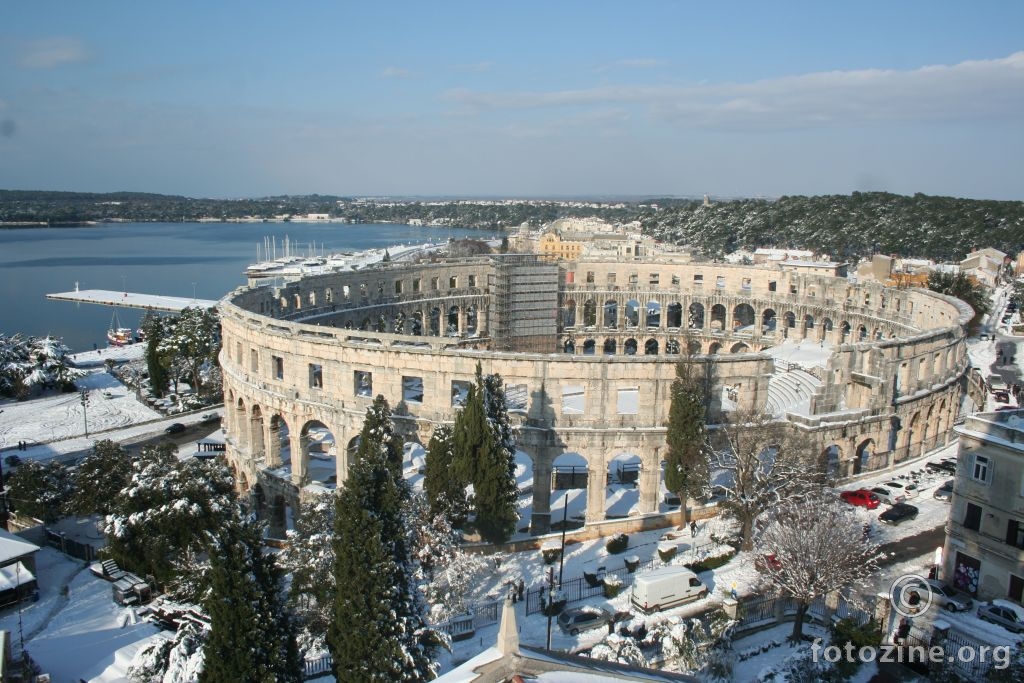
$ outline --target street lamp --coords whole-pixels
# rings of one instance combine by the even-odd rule
[[[85,438],[89,436],[88,432],[87,413],[87,407],[89,400],[89,396],[87,390],[82,389],[80,393],[80,401],[83,408],[83,420],[85,431]]]
[[[196,299],[196,282],[192,282],[193,294],[193,303],[195,303]]]

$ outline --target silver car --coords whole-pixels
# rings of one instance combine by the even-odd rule
[[[1014,633],[1024,633],[1024,607],[1003,599],[997,599],[980,605],[977,613],[979,618],[1001,626]]]
[[[582,631],[606,626],[614,621],[612,614],[606,610],[596,607],[568,608],[559,614],[557,620],[561,629],[571,635],[576,636]]]
[[[935,604],[952,612],[960,612],[969,610],[973,605],[973,599],[968,595],[959,591],[952,587],[943,583],[936,579],[927,579],[927,586],[930,590],[932,595],[932,599]]]

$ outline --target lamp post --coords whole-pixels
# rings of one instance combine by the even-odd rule
[[[192,282],[193,294],[193,303],[197,302],[196,301],[196,282]]]
[[[82,389],[80,393],[80,401],[83,408],[83,420],[85,432],[85,436],[87,439],[89,435],[88,431],[87,414],[87,406],[89,402],[89,396],[87,390]]]
[[[563,525],[561,537],[561,546],[559,566],[559,577],[558,581],[559,589],[561,589],[564,563],[564,555],[567,520],[568,493],[567,491],[563,498]]]

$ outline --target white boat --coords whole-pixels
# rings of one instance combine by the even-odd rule
[[[112,317],[111,325],[107,332],[107,339],[110,344],[116,346],[123,346],[131,344],[135,342],[135,332],[130,328],[120,326],[116,310],[115,310]]]

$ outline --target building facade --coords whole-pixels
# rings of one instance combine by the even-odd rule
[[[984,599],[1005,598],[1024,603],[1024,410],[976,414],[966,418],[963,424],[954,428],[961,442],[944,552],[943,577],[954,586]]]

